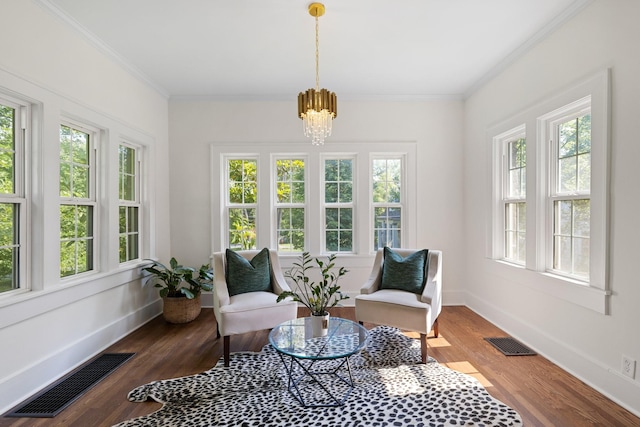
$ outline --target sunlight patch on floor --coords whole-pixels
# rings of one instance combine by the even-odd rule
[[[490,381],[473,366],[470,362],[466,361],[460,361],[462,362],[457,362],[441,363],[445,366],[456,371],[464,373],[473,377],[479,381],[485,388],[493,386]]]
[[[432,330],[427,336],[428,340],[428,346],[433,348],[440,347],[447,347],[452,346],[440,333],[438,339],[434,335]],[[416,332],[405,331],[403,334],[408,337],[414,339],[420,339],[420,334]]]

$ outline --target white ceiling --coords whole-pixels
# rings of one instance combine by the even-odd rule
[[[79,30],[94,43],[167,96],[176,97],[195,97],[294,100],[299,92],[315,86],[315,22],[306,9],[311,0],[38,0]],[[320,43],[320,86],[335,92],[341,99],[419,99],[446,96],[465,96],[508,62],[583,8],[589,0],[325,0],[326,14],[319,19]]]

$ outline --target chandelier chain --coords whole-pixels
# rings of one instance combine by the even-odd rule
[[[319,20],[317,15],[315,18],[315,39],[316,49],[315,53],[316,71],[316,91],[320,90],[319,89]]]

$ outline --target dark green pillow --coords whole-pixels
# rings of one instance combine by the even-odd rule
[[[226,260],[227,264],[226,273],[226,278],[229,295],[232,296],[243,293],[258,291],[271,291],[271,284],[269,254],[268,248],[264,248],[249,261],[237,253],[229,249],[226,250]]]
[[[426,271],[426,263],[428,250],[424,249],[413,253],[405,258],[387,247],[384,247],[384,259],[381,286],[381,289],[398,289],[418,294],[422,293],[427,276]]]

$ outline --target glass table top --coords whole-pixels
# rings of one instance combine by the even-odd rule
[[[351,320],[330,316],[327,335],[322,337],[314,337],[312,331],[311,317],[306,317],[287,321],[273,328],[269,335],[269,342],[277,351],[297,358],[319,360],[341,358],[349,356],[359,351],[364,347],[368,332],[364,327]]]

